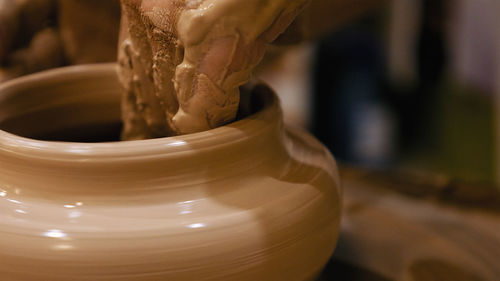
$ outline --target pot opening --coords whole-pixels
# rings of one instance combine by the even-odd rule
[[[0,101],[0,130],[23,137],[39,140],[48,141],[81,142],[108,142],[119,141],[121,129],[119,97],[115,95],[97,98],[95,94],[90,92],[86,95],[82,93],[66,91],[60,91],[54,88],[53,92],[47,93],[44,88],[40,92],[24,91],[13,93]]]
[[[122,124],[120,121],[113,122],[99,123],[80,124],[73,126],[45,126],[38,122],[34,124],[26,123],[26,120],[18,119],[10,119],[0,123],[0,129],[7,132],[23,137],[37,140],[48,141],[77,142],[91,143],[108,142],[113,142],[120,141],[120,135]],[[39,114],[40,120],[44,120],[45,115],[40,112]],[[40,125],[35,130],[31,130],[33,125]]]
[[[122,126],[122,122],[116,122],[114,123],[107,123],[89,124],[87,125],[83,124],[76,127],[62,128],[58,130],[47,130],[47,132],[41,132],[31,135],[28,131],[26,135],[16,134],[20,136],[38,140],[47,141],[75,142],[88,143],[113,142],[120,141],[120,135]]]
[[[19,83],[12,83],[0,90],[0,130],[23,137],[37,140],[92,143],[120,141],[120,135],[122,127],[120,116],[120,104],[121,90],[112,71],[110,76],[98,78],[94,75],[64,79],[47,78],[42,75],[40,79],[31,79],[36,82],[18,79]],[[240,108],[236,122],[262,109],[273,97],[272,91],[265,86],[252,84],[242,87]]]

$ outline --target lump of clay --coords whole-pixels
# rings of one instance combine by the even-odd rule
[[[238,87],[247,82],[253,69],[262,59],[267,45],[283,32],[305,5],[306,0],[122,0],[122,28],[120,36],[119,57],[119,78],[125,90],[122,107],[124,126],[123,139],[142,139],[175,135],[204,131],[227,123],[233,120],[237,113],[239,101],[239,92]]]

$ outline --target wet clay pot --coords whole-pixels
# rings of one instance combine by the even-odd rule
[[[278,99],[263,85],[242,93],[241,120],[216,129],[189,135],[140,141],[118,142],[120,127],[120,88],[115,75],[115,65],[108,64],[63,68],[17,79],[0,86],[0,221],[0,275],[2,281],[117,280],[121,281],[174,280],[312,280],[325,264],[333,252],[339,230],[341,192],[334,159],[321,144],[305,132],[284,127]]]

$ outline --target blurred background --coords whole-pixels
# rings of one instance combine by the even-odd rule
[[[442,174],[466,181],[500,183],[500,150],[498,146],[500,98],[500,2],[496,0],[359,0],[347,1],[313,0],[311,6],[270,51],[255,75],[271,85],[281,97],[286,123],[310,130],[329,148],[341,163],[373,169],[393,169]],[[19,76],[55,67],[74,64],[115,61],[120,13],[118,0],[0,0],[0,83]]]
[[[316,41],[296,46],[262,74],[262,78],[273,86],[281,96],[287,121],[307,128],[329,147],[340,163],[379,169],[393,169],[441,174],[465,181],[498,183],[500,179],[498,145],[500,97],[500,2],[493,0],[397,0],[378,3],[351,21],[333,30]]]

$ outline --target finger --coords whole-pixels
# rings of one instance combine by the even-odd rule
[[[224,82],[229,72],[229,67],[232,63],[239,41],[239,35],[229,37],[215,38],[210,44],[208,50],[205,55],[200,58],[199,63],[191,64],[191,68],[178,68],[177,85],[177,90],[180,108],[173,120],[176,129],[182,134],[205,130],[219,126],[228,122],[235,118],[238,105],[239,97],[237,89],[234,85],[227,89],[223,88]]]
[[[4,60],[12,50],[14,50],[17,46],[29,43],[33,35],[50,25],[50,20],[54,18],[55,14],[55,0],[31,0],[27,1],[3,0],[0,4],[0,63]]]
[[[293,2],[283,8],[279,15],[275,20],[273,24],[261,35],[261,39],[268,43],[274,42],[278,37],[280,35],[285,32],[285,31],[292,23],[297,17],[304,9],[309,2],[308,0],[294,0]]]
[[[238,87],[245,83],[250,77],[252,70],[261,60],[265,52],[266,44],[273,40],[287,27],[299,11],[304,1],[298,0],[291,2],[287,0],[259,1],[253,0],[213,0],[203,2],[198,6],[183,13],[179,23],[179,37],[185,48],[184,62],[178,67],[175,81],[179,106],[179,111],[174,118],[174,125],[180,133],[188,133],[194,130],[204,130],[220,126],[234,119],[238,110],[239,94]]]
[[[8,61],[9,65],[13,65],[21,67],[24,74],[33,73],[39,71],[56,67],[63,65],[64,60],[62,46],[60,40],[59,34],[54,28],[46,28],[33,36],[33,38],[28,47],[16,51],[11,54]]]
[[[160,98],[156,95],[155,86],[153,75],[153,59],[154,55],[148,33],[148,28],[150,28],[150,24],[144,15],[140,6],[141,1],[131,0],[122,0],[123,13],[127,20],[127,26],[126,26],[128,38],[122,43],[120,52],[125,52],[133,71],[128,91],[135,93],[136,109],[146,123],[150,131],[157,136],[163,136],[169,133],[165,111],[164,104]]]

